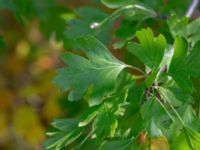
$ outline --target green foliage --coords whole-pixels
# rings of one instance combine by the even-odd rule
[[[82,129],[78,128],[78,120],[70,119],[58,119],[50,125],[55,128],[48,134],[47,132],[47,135],[52,136],[54,137],[49,139],[44,143],[45,149],[61,149],[61,148],[70,144],[75,140],[81,135],[81,130]]]
[[[162,33],[155,37],[154,32],[151,28],[141,28],[143,24],[148,23],[148,18],[152,18],[156,23],[160,17],[157,13],[135,1],[123,1],[101,0],[102,3],[108,7],[117,9],[109,16],[105,16],[96,21],[92,14],[87,13],[92,11],[98,14],[95,10],[86,11],[88,18],[84,16],[88,26],[90,22],[97,22],[93,28],[83,28],[84,32],[82,34],[79,26],[85,21],[83,20],[74,28],[72,28],[68,36],[72,35],[74,41],[76,48],[83,51],[87,58],[67,52],[62,55],[62,59],[68,66],[59,70],[54,81],[63,91],[69,91],[68,99],[72,101],[87,100],[89,107],[80,117],[77,129],[66,132],[65,136],[61,137],[54,142],[50,142],[53,146],[44,146],[48,148],[55,147],[59,148],[65,145],[66,146],[77,138],[82,141],[77,148],[84,149],[84,145],[90,141],[94,141],[95,145],[93,149],[100,149],[107,150],[114,149],[121,150],[152,149],[161,147],[167,149],[171,148],[175,150],[182,149],[188,150],[190,149],[195,150],[199,149],[200,141],[200,133],[198,111],[193,108],[194,102],[198,103],[200,102],[192,97],[196,91],[192,84],[193,77],[198,80],[200,76],[199,66],[200,68],[200,44],[198,36],[199,19],[190,22],[187,17],[180,18],[175,15],[171,15],[168,19],[164,18],[163,22],[168,25],[169,29],[168,31],[174,39],[174,44],[167,43],[166,38]],[[132,64],[127,65],[115,58],[103,44],[97,38],[101,32],[110,31],[105,26],[114,24],[114,21],[121,16],[122,20],[120,26],[110,38],[117,38],[120,40],[114,43],[114,48],[123,49],[127,49],[132,57],[138,59],[144,68],[136,67]],[[80,134],[86,135],[84,139],[78,138],[79,134],[73,134],[80,128]],[[136,28],[131,30],[131,25]],[[73,36],[74,32],[77,36]]]
[[[200,22],[199,18],[192,20],[184,16],[188,2],[187,0],[182,3],[175,1],[165,1],[169,5],[164,5],[164,1],[149,0],[136,1],[128,0],[100,0],[106,7],[116,9],[109,14],[102,11],[97,8],[89,7],[78,8],[73,13],[58,5],[53,0],[49,1],[45,0],[40,3],[34,0],[28,1],[4,1],[0,2],[0,9],[7,9],[11,11],[19,22],[24,22],[37,16],[39,19],[41,30],[48,38],[55,32],[57,39],[63,42],[65,48],[70,48],[72,52],[64,52],[61,57],[66,67],[59,69],[55,78],[54,82],[62,91],[67,93],[69,101],[85,101],[88,105],[84,113],[74,119],[55,119],[51,125],[47,134],[48,138],[43,145],[46,150],[53,149],[59,150],[64,149],[82,150],[97,149],[108,150],[112,149],[121,150],[145,150],[149,149],[196,150],[200,149],[200,124],[199,113],[200,99],[198,84],[200,77],[200,38],[199,34]],[[170,9],[178,8],[183,5],[183,10],[179,9],[171,15]],[[0,47],[4,46],[4,37],[0,37]],[[111,48],[119,49],[115,51]],[[151,5],[154,9],[149,8]]]
[[[76,49],[77,47],[76,41],[79,37],[83,36],[92,35],[96,35],[100,41],[107,45],[108,45],[109,41],[109,32],[110,26],[109,24],[102,28],[102,31],[104,32],[95,33],[97,32],[90,27],[94,26],[95,28],[95,24],[97,24],[103,20],[107,17],[108,17],[108,14],[96,8],[88,7],[82,7],[75,10],[76,16],[78,16],[78,18],[70,20],[67,23],[68,27],[65,29],[64,34],[64,39],[63,37],[64,43],[64,47],[69,48]]]
[[[127,65],[121,62],[114,57],[112,55],[105,46],[93,37],[88,37],[77,40],[77,42],[88,58],[88,59],[69,53],[63,54],[63,59],[66,64],[70,66],[65,69],[58,70],[58,75],[54,81],[54,82],[60,86],[62,90],[66,90],[71,89],[69,96],[69,100],[73,101],[81,99],[81,98],[88,88],[90,86],[92,86],[92,93],[88,101],[90,106],[96,105],[101,103],[104,97],[108,97],[112,92],[114,88],[114,84],[119,74]]]
[[[143,29],[140,31],[138,31],[137,30],[136,35],[139,40],[141,44],[139,45],[134,43],[130,43],[128,46],[128,50],[138,57],[137,58],[141,60],[144,64],[151,68],[151,69],[158,68],[162,60],[164,53],[164,52],[166,45],[166,41],[163,35],[160,35],[156,38],[154,38],[152,30],[149,28],[147,29]]]
[[[61,6],[62,5],[57,4],[57,2],[53,0],[45,0],[41,1],[37,0],[10,0],[2,0],[0,3],[0,10],[10,10],[13,14],[18,22],[26,24],[27,22],[28,21],[35,18],[39,18],[41,32],[42,31],[46,37],[50,37],[52,33],[56,33],[56,38],[60,40],[62,36],[63,39],[63,33],[65,29],[66,23],[65,23],[68,18],[66,18],[66,21],[62,16],[67,14],[70,12],[66,8]]]

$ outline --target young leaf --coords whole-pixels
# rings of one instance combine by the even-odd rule
[[[87,111],[84,113],[83,114],[81,117],[80,121],[78,125],[80,127],[88,125],[98,114],[99,112],[99,110],[98,110],[100,106],[98,104],[97,106],[89,107]]]
[[[112,93],[114,88],[115,82],[119,74],[124,68],[128,66],[115,58],[109,51],[105,46],[92,36],[87,36],[89,37],[82,38],[78,40],[80,47],[84,52],[88,58],[88,59],[70,53],[66,53],[62,55],[63,60],[69,67],[58,70],[58,74],[54,81],[54,83],[58,85],[64,92],[70,89],[69,100],[73,101],[78,100],[81,98],[88,88],[89,86],[93,85],[93,91],[89,99],[89,104],[90,106],[99,104],[105,97]]]
[[[109,141],[105,142],[101,149],[104,150],[113,150],[111,149],[116,150],[128,150],[132,149],[130,148],[132,143],[134,139],[132,138],[128,139],[122,139],[113,141]]]
[[[116,129],[118,125],[118,122],[116,117],[113,112],[109,111],[108,108],[105,108],[97,117],[94,122],[92,129],[92,133],[93,133],[92,137],[95,138],[97,138],[99,142],[100,141],[104,138],[107,137],[113,137],[115,134]]]
[[[183,133],[183,129],[180,135],[179,133],[179,136],[173,139],[173,141],[170,147],[170,149],[175,150],[191,150],[190,146],[188,145],[187,138],[184,132]]]
[[[187,126],[185,130],[182,130],[181,134],[176,138],[175,137],[171,147],[174,150],[199,150],[200,148],[200,133],[188,127]],[[187,134],[184,132],[188,132]],[[190,142],[190,143],[187,142],[191,141]]]
[[[119,9],[114,13],[118,12],[119,15],[123,13],[121,12],[125,12],[125,17],[129,17],[133,19],[141,21],[142,20],[147,19],[145,18],[155,17],[157,15],[156,12],[149,8],[148,8],[140,3],[137,2],[133,0],[101,0],[101,2],[105,5],[110,8],[117,8],[121,7],[121,9]]]
[[[191,91],[192,89],[192,84],[189,77],[200,78],[200,74],[198,70],[200,67],[200,53],[199,49],[200,45],[200,42],[197,42],[187,56],[187,44],[186,40],[177,37],[175,42],[174,53],[171,64],[170,63],[169,73],[174,79],[180,87],[181,87],[187,91]]]
[[[169,119],[165,117],[166,115],[165,111],[164,110],[157,101],[156,98],[157,97],[152,97],[148,99],[142,106],[140,111],[145,122],[145,126],[147,130],[147,132],[151,135],[149,136],[154,137],[161,136],[162,134],[162,132],[159,127],[161,120],[166,119],[164,120]]]
[[[200,41],[196,43],[193,48],[189,54],[186,58],[183,65],[184,67],[185,65],[184,70],[184,71],[188,73],[191,76],[196,78],[200,78],[200,70],[199,72],[200,64]]]
[[[200,148],[200,133],[196,131],[191,129],[192,128],[187,128],[187,130],[189,133],[189,134],[193,148],[196,150],[199,150]]]
[[[195,43],[200,40],[200,36],[199,38],[200,32],[199,30],[200,26],[200,18],[197,19],[193,21],[187,25],[187,34],[189,38],[188,37],[189,42],[194,43]]]
[[[68,132],[69,132],[75,127],[76,127],[79,121],[80,120],[72,119],[55,119],[51,124],[51,126],[61,131]]]
[[[187,38],[187,27],[189,19],[186,17],[185,16],[181,18],[179,18],[175,15],[172,15],[167,21],[168,25],[170,29],[170,31],[173,37],[175,38],[177,36],[183,37]]]
[[[183,64],[185,60],[185,58],[187,54],[188,47],[187,42],[185,39],[178,37],[176,37],[174,47],[174,52],[171,63],[169,69],[168,73],[170,74],[180,87],[181,87],[186,91],[191,91],[191,87],[192,87],[190,79],[189,81],[189,76],[185,70],[184,72],[184,68],[186,68],[185,64],[184,66]]]
[[[53,149],[60,150],[64,147],[68,146],[70,144],[75,140],[82,134],[81,129],[82,128],[78,128],[78,122],[80,121],[73,119],[58,119],[53,122],[52,125],[56,130],[56,131],[49,132],[48,134],[52,136],[47,140],[45,141],[44,146],[46,150]]]
[[[149,28],[145,29],[140,30],[142,31],[138,31],[137,30],[136,35],[140,42],[140,44],[134,43],[129,43],[128,48],[128,50],[132,53],[146,65],[152,69],[157,68],[158,68],[162,60],[164,53],[164,52],[166,45],[166,41],[163,35],[160,34],[157,38],[154,38],[153,31]]]
[[[110,8],[116,8],[124,6],[130,4],[137,3],[133,0],[101,0],[101,2],[105,5]]]

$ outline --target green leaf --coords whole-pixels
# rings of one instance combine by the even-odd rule
[[[180,135],[172,140],[174,140],[171,145],[170,149],[175,150],[191,150],[191,149],[188,144],[186,136],[183,130],[182,130],[181,134],[178,134]]]
[[[199,150],[200,148],[200,133],[196,131],[191,129],[192,128],[186,127],[186,128],[184,131],[183,129],[181,133],[176,139],[175,137],[171,147],[174,150],[191,150],[191,149],[195,150]],[[188,132],[188,134],[187,134],[184,132]],[[187,142],[190,141],[190,144]]]
[[[108,141],[104,143],[101,149],[104,150],[128,150],[132,149],[130,148],[132,143],[134,139],[132,138],[130,139],[123,139],[112,141]]]
[[[138,31],[137,30],[136,35],[140,42],[140,44],[134,43],[129,43],[128,48],[128,50],[132,53],[146,65],[152,69],[157,68],[158,68],[162,60],[164,53],[164,52],[166,45],[166,41],[163,35],[160,34],[157,38],[154,38],[153,31],[149,28],[145,29],[140,30],[142,31]]]
[[[61,131],[67,132],[71,131],[74,127],[76,127],[79,122],[79,120],[73,119],[56,119],[51,123],[51,127],[52,126],[55,128],[60,130]]]
[[[106,137],[113,137],[115,134],[116,129],[118,125],[118,122],[116,117],[112,111],[110,110],[109,110],[108,106],[103,106],[105,107],[99,114],[95,120],[93,125],[92,128],[92,134],[93,132],[92,138],[96,138],[98,142],[102,140]]]
[[[146,126],[147,131],[150,135],[152,137],[157,137],[162,135],[162,132],[159,126],[161,126],[161,121],[170,119],[168,118],[166,118],[166,114],[164,110],[157,101],[156,98],[157,97],[151,97],[143,104],[140,111],[143,119],[144,119],[145,123],[145,128]]]
[[[188,18],[184,16],[185,17],[179,18],[175,15],[173,14],[167,21],[168,25],[170,29],[170,31],[173,37],[175,38],[177,36],[183,37],[187,38],[187,27],[189,20]]]
[[[78,122],[80,121],[73,119],[56,119],[52,124],[52,126],[56,129],[56,133],[55,131],[51,131],[47,134],[50,135],[51,135],[49,139],[45,141],[44,146],[44,148],[48,150],[51,149],[60,150],[64,147],[68,146],[70,144],[75,140],[82,134],[81,129],[82,128],[78,128]],[[53,134],[50,133],[52,132]]]
[[[113,24],[113,23],[117,18],[121,16],[128,20],[134,21],[138,21],[140,22],[148,18],[151,18],[156,17],[157,13],[152,10],[145,7],[141,5],[133,4],[135,5],[128,5],[120,8],[115,11],[109,16],[100,22],[99,23],[97,27],[97,31],[96,31],[97,33],[101,31],[104,27],[110,25],[108,24]]]
[[[200,35],[199,27],[200,29],[200,18],[197,19],[193,21],[187,25],[187,31],[188,41],[192,43],[195,43],[200,40],[199,33]]]
[[[174,47],[174,52],[170,66],[168,71],[169,75],[173,77],[173,78],[177,83],[180,87],[184,89],[184,91],[191,91],[192,87],[191,80],[190,82],[189,76],[185,70],[183,69],[188,67],[184,65],[185,58],[187,54],[188,47],[187,42],[185,39],[178,37],[176,37]]]
[[[94,23],[98,24],[102,21],[109,15],[99,9],[90,7],[82,7],[75,10],[77,16],[78,17],[67,22],[68,25],[64,33],[64,47],[68,48],[77,49],[77,43],[76,39],[77,39],[83,36],[91,35],[95,34],[101,42],[105,44],[106,45],[108,45],[109,41],[110,25],[111,24],[108,24],[102,28],[101,27],[101,31],[98,33],[95,32],[97,31],[93,28],[91,28]]]
[[[73,130],[70,132],[66,134],[66,133],[61,132],[54,137],[53,138],[49,138],[49,139],[45,141],[44,145],[45,149],[50,150],[48,149],[53,149],[60,150],[64,147],[68,146],[70,144],[75,140],[82,134],[80,130],[81,129],[77,129]]]
[[[197,42],[187,56],[187,43],[184,39],[177,37],[175,43],[174,49],[174,53],[170,66],[169,70],[169,74],[172,76],[179,86],[183,88],[186,91],[191,91],[192,89],[192,84],[189,77],[200,78],[200,72],[198,71],[200,67],[200,53],[199,49],[200,45],[200,42]]]
[[[186,105],[184,106],[180,109],[179,114],[181,114],[181,116],[186,125],[192,129],[198,131],[200,131],[200,120],[198,116],[197,116],[195,111],[194,110],[191,105]]]
[[[99,109],[99,105],[96,106],[90,107],[89,107],[87,111],[84,113],[83,114],[81,117],[80,121],[78,126],[80,127],[88,125],[98,114],[99,112],[98,113]]]
[[[117,8],[121,7],[122,8],[117,10],[113,13],[115,17],[120,16],[120,14],[124,14],[125,18],[127,18],[141,21],[147,18],[154,17],[157,15],[156,12],[149,8],[133,0],[101,0],[101,2],[105,5],[110,8]],[[113,16],[112,14],[111,16]]]
[[[185,104],[191,104],[193,101],[192,97],[187,93],[182,90],[174,81],[170,82],[167,82],[161,86],[158,87],[158,90],[160,94],[162,99],[168,102],[172,105],[177,107],[182,105]]]
[[[86,59],[80,56],[75,55],[71,53],[66,53],[62,55],[63,61],[70,67],[64,68],[59,70],[54,82],[56,84],[64,91],[70,90],[69,96],[69,100],[73,101],[78,100],[81,98],[88,88],[89,86],[93,86],[93,90],[91,95],[89,99],[89,105],[92,106],[101,103],[104,98],[112,93],[115,85],[116,80],[119,74],[127,65],[121,62],[114,57],[112,55],[106,47],[96,39],[90,36],[88,37],[82,38],[78,40],[81,50],[82,48],[88,59]]]
[[[177,99],[175,93],[174,93],[170,90],[166,88],[160,87],[159,88],[159,92],[161,93],[161,97],[165,100],[167,101],[174,106],[180,106],[182,104],[180,100]]]
[[[117,8],[130,4],[136,3],[136,1],[132,0],[101,0],[101,2],[105,5],[110,8]]]
[[[196,43],[189,54],[185,59],[183,66],[184,67],[184,71],[188,73],[191,76],[196,78],[200,78],[200,70],[199,72],[200,64],[200,41]]]
[[[200,148],[200,133],[196,131],[191,129],[192,128],[187,128],[187,130],[189,133],[189,134],[193,148],[196,150],[199,150]]]

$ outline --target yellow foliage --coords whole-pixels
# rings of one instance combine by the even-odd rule
[[[8,134],[9,129],[8,131],[7,119],[6,117],[7,117],[5,113],[0,113],[0,140],[1,142],[3,138],[5,140],[7,138]]]
[[[45,132],[43,127],[40,122],[38,116],[36,112],[33,108],[26,106],[22,106],[18,108],[17,109],[13,117],[13,124],[15,132],[20,136],[22,136],[28,142],[32,144],[37,144],[44,140],[44,132]]]
[[[154,150],[170,150],[168,141],[166,137],[162,136],[157,138],[156,138],[151,141],[151,148],[149,149]]]

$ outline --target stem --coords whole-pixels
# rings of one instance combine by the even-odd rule
[[[191,18],[193,13],[194,13],[195,10],[199,2],[199,0],[193,0],[193,1],[190,6],[186,14],[187,17]]]
[[[78,147],[80,148],[86,141],[92,134],[92,130],[83,140]]]
[[[187,127],[182,128],[184,129],[187,140],[189,145],[192,150],[194,150],[192,143],[190,139],[190,136],[186,128]]]
[[[184,131],[189,145],[192,150],[194,150],[191,140],[190,141],[190,136],[187,130],[187,127],[179,114],[173,106],[168,102],[169,105],[173,111],[176,115],[183,126]]]
[[[168,104],[173,111],[176,115],[183,126],[186,126],[184,122],[181,117],[173,106],[168,102]]]
[[[176,115],[183,126],[184,131],[189,145],[191,149],[192,150],[194,150],[194,148],[193,148],[189,133],[188,134],[187,128],[184,122],[179,114],[173,106],[168,102],[167,101],[168,104]],[[164,104],[157,98],[156,99],[166,112],[171,119],[174,120],[174,118],[169,112],[165,106],[166,105],[162,105]]]
[[[174,118],[170,113],[165,106],[166,105],[162,105],[164,104],[157,98],[156,99],[159,103],[161,106],[165,111],[170,118],[170,120],[171,118],[173,122]]]

